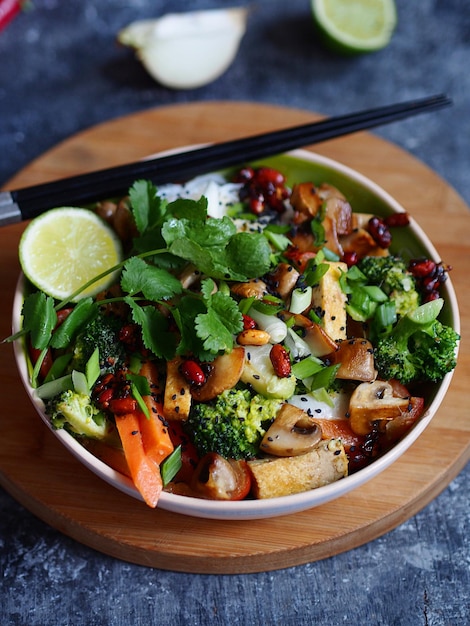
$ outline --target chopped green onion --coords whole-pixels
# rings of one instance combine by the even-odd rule
[[[299,314],[301,313],[310,307],[312,298],[312,286],[308,286],[304,288],[296,288],[292,291],[291,298],[291,302],[289,307],[289,311],[295,314]]]
[[[297,362],[292,365],[292,373],[297,379],[304,380],[312,376],[321,370],[325,367],[323,363],[318,359],[314,357],[309,356]]]
[[[100,373],[99,354],[99,350],[97,346],[93,352],[86,364],[85,372],[88,386],[90,390],[99,377],[101,372]]]
[[[320,388],[312,391],[310,393],[314,399],[318,401],[328,405],[328,406],[333,407],[334,405],[333,399],[332,399],[327,390],[324,386]]]
[[[72,375],[68,373],[68,375],[52,380],[43,384],[36,389],[36,393],[39,398],[43,400],[49,399],[55,396],[64,391],[73,389]]]
[[[346,277],[348,281],[354,282],[365,283],[367,279],[363,272],[355,265],[352,265],[348,270],[346,273]]]
[[[335,364],[337,365],[328,366],[324,367],[315,374],[314,373],[310,388],[312,391],[317,390],[323,387],[327,389],[331,386],[334,380],[335,380],[336,374],[341,364]]]
[[[169,482],[173,479],[182,467],[181,450],[181,445],[177,446],[171,454],[162,462],[160,466],[162,481],[164,486],[167,486]]]
[[[238,304],[238,307],[241,313],[246,315],[255,301],[256,299],[254,296],[253,297],[247,298],[242,299]]]
[[[321,220],[316,218],[311,221],[311,229],[314,239],[314,246],[322,246],[325,242],[325,229]]]
[[[324,253],[325,257],[326,260],[331,261],[338,261],[340,260],[340,256],[328,248],[329,247],[324,246],[322,249]]]
[[[40,370],[48,351],[48,347],[44,347],[41,351],[37,359],[32,372],[31,379],[31,383],[32,387],[37,387]]]
[[[304,274],[305,283],[310,286],[313,286],[319,283],[322,277],[327,273],[329,269],[329,265],[326,263],[319,263],[319,265],[315,262],[310,264]]]
[[[387,300],[387,301],[379,305],[375,311],[374,322],[378,327],[385,328],[394,324],[397,322],[397,316],[395,302],[392,300]]]
[[[388,300],[388,296],[380,287],[376,286],[363,286],[362,288],[365,292],[373,301],[383,303]]]
[[[54,361],[50,369],[45,378],[44,382],[49,382],[55,380],[59,378],[63,375],[68,364],[72,358],[72,353],[65,353],[58,356]]]
[[[249,312],[249,314],[256,322],[261,330],[266,331],[270,336],[272,343],[279,343],[284,340],[287,334],[287,327],[284,321],[283,321],[274,315],[268,315],[260,311],[256,308],[252,307]]]
[[[284,341],[285,345],[289,350],[294,359],[307,357],[311,354],[311,350],[307,343],[297,334],[293,328],[287,326],[287,333],[286,337]]]
[[[86,395],[90,395],[90,388],[85,373],[75,370],[73,370],[71,375],[72,377],[73,386],[76,392],[80,394]]]
[[[271,316],[277,315],[284,307],[284,303],[281,299],[270,296],[266,296],[261,300],[255,299],[252,306],[252,310],[254,309],[259,312],[266,315]]]
[[[150,419],[150,413],[148,408],[144,401],[142,396],[139,390],[137,385],[133,382],[131,382],[131,392],[139,407],[147,419]]]
[[[278,233],[273,232],[270,230],[264,229],[263,233],[268,240],[277,251],[283,251],[287,249],[291,242],[285,235]]]

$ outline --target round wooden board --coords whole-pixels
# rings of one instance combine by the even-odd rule
[[[308,511],[274,519],[240,522],[197,519],[149,508],[103,482],[72,457],[42,423],[28,399],[17,374],[11,345],[2,345],[0,363],[0,390],[3,408],[0,418],[0,484],[37,517],[69,536],[101,552],[137,564],[169,570],[196,573],[246,573],[274,570],[318,560],[357,547],[394,528],[425,506],[460,472],[470,457],[470,423],[466,406],[470,368],[468,346],[464,335],[457,369],[445,402],[427,430],[399,461],[366,485],[336,501]],[[236,102],[206,102],[159,108],[111,121],[76,135],[34,161],[5,186],[8,190],[64,176],[132,161],[155,152],[183,145],[225,140],[312,120],[312,113],[267,105]],[[445,261],[453,266],[452,277],[460,301],[463,335],[468,330],[470,305],[467,284],[470,267],[470,215],[464,202],[440,177],[404,151],[366,132],[314,146],[315,151],[351,166],[379,183],[405,206],[431,238]],[[0,232],[0,274],[5,296],[0,306],[1,336],[9,335],[13,294],[19,270],[17,246],[24,224],[5,227]]]

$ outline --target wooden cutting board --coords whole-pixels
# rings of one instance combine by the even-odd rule
[[[340,161],[370,177],[395,196],[418,221],[431,238],[444,260],[453,266],[451,275],[460,302],[463,334],[459,363],[449,392],[438,414],[418,441],[395,464],[372,481],[348,495],[313,510],[273,519],[245,522],[202,520],[149,508],[103,482],[72,457],[43,425],[28,399],[17,374],[11,345],[0,346],[0,391],[3,403],[0,418],[0,484],[15,498],[38,517],[65,534],[101,552],[134,563],[169,570],[198,573],[247,573],[279,569],[325,558],[353,548],[380,536],[409,518],[436,497],[462,469],[470,457],[470,422],[468,408],[470,300],[467,280],[470,273],[470,214],[464,202],[439,176],[404,151],[366,132],[314,146],[317,152]],[[125,163],[158,151],[184,145],[223,140],[307,122],[314,117],[311,113],[261,104],[230,102],[206,102],[163,107],[114,120],[76,135],[35,160],[5,186],[10,189],[104,167]],[[0,333],[3,338],[10,333],[12,300],[18,273],[17,247],[23,224],[0,229],[0,276],[4,291],[0,306]]]

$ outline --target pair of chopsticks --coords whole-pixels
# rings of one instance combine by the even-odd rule
[[[0,193],[0,226],[19,221],[30,219],[51,208],[63,205],[80,205],[127,193],[130,186],[138,179],[148,179],[159,185],[187,180],[201,174],[241,165],[298,148],[397,121],[420,113],[429,112],[448,106],[453,102],[446,95],[441,94],[330,118],[324,120],[248,137],[211,145],[196,149],[70,177],[51,182]]]

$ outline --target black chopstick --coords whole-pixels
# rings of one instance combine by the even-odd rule
[[[51,182],[0,193],[0,226],[15,221],[30,219],[50,208],[63,205],[79,205],[127,193],[134,181],[142,178],[151,180],[157,185],[175,182],[182,182],[198,175],[239,165],[331,139],[397,121],[420,113],[429,112],[450,105],[452,100],[443,94],[428,97],[330,118],[315,122],[207,146],[197,149],[70,177]]]

